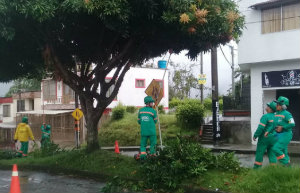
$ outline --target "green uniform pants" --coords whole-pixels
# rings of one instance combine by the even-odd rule
[[[288,145],[290,142],[293,136],[291,131],[289,131],[287,132],[279,133],[278,136],[278,140],[272,148],[272,150],[276,156],[278,161],[282,164],[286,165],[287,164],[290,162],[288,154]]]
[[[21,157],[26,157],[28,152],[28,146],[29,142],[28,141],[26,142],[21,142],[21,147],[18,153],[18,156]]]
[[[50,143],[50,138],[45,138],[41,140],[41,147],[42,149],[48,147]]]
[[[254,165],[254,169],[262,167],[263,161],[263,157],[267,149],[267,153],[269,160],[270,164],[276,164],[277,161],[276,158],[275,154],[271,149],[276,142],[276,137],[273,135],[271,135],[266,138],[260,138],[258,141],[257,145],[255,161]]]
[[[146,156],[146,148],[147,144],[149,138],[150,141],[150,153],[151,155],[155,155],[156,151],[157,137],[156,135],[152,135],[150,136],[141,136],[141,147],[140,145],[141,158],[145,158]]]

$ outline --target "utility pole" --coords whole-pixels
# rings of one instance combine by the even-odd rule
[[[202,76],[203,72],[203,52],[201,52],[200,55],[200,73]],[[203,104],[203,84],[200,85],[200,90],[201,104]]]
[[[213,118],[212,116],[213,122],[213,133],[214,145],[219,145],[221,136],[220,128],[219,123],[219,112],[218,93],[218,77],[217,58],[217,47],[216,49],[215,47],[211,49],[211,67],[212,85],[212,104]]]
[[[234,74],[234,47],[233,46],[229,46],[231,49],[232,63],[231,61],[232,66],[231,64],[232,76],[232,93],[234,99],[235,97],[235,89]]]

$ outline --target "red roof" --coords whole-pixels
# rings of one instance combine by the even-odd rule
[[[11,97],[0,97],[0,104],[7,103],[13,103],[13,98]]]

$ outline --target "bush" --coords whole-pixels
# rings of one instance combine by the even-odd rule
[[[181,100],[177,98],[172,98],[172,99],[169,103],[169,107],[171,108],[175,108],[184,102],[182,101],[184,100]]]
[[[203,122],[204,113],[204,109],[203,106],[199,100],[193,99],[186,99],[182,104],[177,107],[176,111],[176,115],[178,123],[180,124],[182,128],[187,129],[196,129],[200,127],[200,126]]]
[[[112,109],[112,119],[114,120],[118,120],[123,118],[125,114],[125,110],[126,110],[124,106],[119,104],[119,105]]]
[[[60,148],[58,144],[56,144],[52,141],[43,148],[37,149],[37,147],[34,147],[35,150],[34,151],[30,153],[30,155],[36,158],[43,157],[52,156],[59,153],[64,152],[65,152],[65,150]]]
[[[204,107],[206,111],[212,111],[212,99],[211,98],[207,98],[205,99],[204,100]],[[223,109],[223,99],[221,99],[223,98],[219,99],[219,111],[222,111]]]
[[[11,150],[0,150],[0,160],[3,159],[12,159],[16,157],[16,152]]]
[[[133,106],[127,106],[126,108],[126,112],[131,113],[135,113],[137,111],[137,107]]]
[[[217,156],[211,153],[210,149],[203,148],[199,143],[179,137],[169,142],[164,149],[159,151],[159,155],[154,158],[150,158],[145,161],[141,167],[142,175],[145,179],[144,180],[146,188],[158,190],[167,190],[173,192],[180,187],[183,180],[188,179],[199,176],[203,174],[208,170],[218,168],[222,170],[228,170],[237,172],[240,169],[239,164],[233,156],[235,154],[228,153],[224,153]]]
[[[158,108],[159,115],[160,114],[165,114],[164,106],[163,105],[159,105]]]

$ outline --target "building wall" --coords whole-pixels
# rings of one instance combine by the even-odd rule
[[[265,111],[265,107],[266,103],[271,101],[275,99],[276,97],[276,90],[279,89],[300,89],[300,87],[280,87],[266,88],[262,88],[262,72],[275,71],[288,70],[295,69],[299,69],[300,65],[300,61],[283,61],[279,62],[272,62],[260,64],[255,64],[251,65],[251,129],[252,135],[253,135],[259,123],[261,117]]]
[[[124,80],[119,90],[119,92],[117,96],[117,100],[114,100],[108,107],[108,108],[112,108],[116,106],[118,103],[122,103],[123,105],[130,106],[135,106],[139,107],[144,106],[144,97],[146,96],[145,91],[153,79],[156,79],[161,80],[163,77],[165,71],[164,69],[144,68],[130,68],[130,69],[126,74],[124,78]],[[167,69],[164,79],[164,96],[159,104],[164,106],[164,108],[168,108],[169,104],[168,105],[169,97],[168,99],[169,94],[168,87],[168,71]],[[145,88],[136,88],[135,83],[136,79],[145,79]],[[112,72],[106,77],[111,77],[113,76],[113,72]]]
[[[252,63],[257,63],[271,61],[275,61],[288,60],[300,58],[300,29],[296,29],[272,33],[262,34],[261,31],[261,10],[255,10],[248,7],[254,4],[261,2],[265,2],[267,0],[244,0],[239,3],[242,14],[244,14],[246,18],[246,26],[244,30],[243,29],[243,34],[238,45],[239,47],[239,63],[243,69],[247,64]]]

